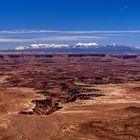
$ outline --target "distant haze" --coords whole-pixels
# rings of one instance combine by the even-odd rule
[[[44,30],[27,30],[23,29],[25,30],[4,30],[0,31],[0,49],[3,50],[12,48],[18,46],[24,46],[32,44],[41,43],[56,43],[67,44],[71,45],[78,43],[83,43],[94,42],[100,45],[110,45],[116,43],[116,44],[129,46],[136,47],[140,48],[140,32],[139,30],[133,31],[134,30],[124,31],[80,31],[62,31],[48,30],[42,29]]]

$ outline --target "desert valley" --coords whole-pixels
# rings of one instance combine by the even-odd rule
[[[1,53],[0,56],[0,140],[129,140],[140,140],[140,61],[140,55],[130,54],[63,54],[29,53]]]

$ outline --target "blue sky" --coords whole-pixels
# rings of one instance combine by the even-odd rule
[[[67,43],[71,44],[81,42],[96,42],[100,44],[110,44],[115,43],[133,46],[139,47],[140,41],[140,0],[0,0],[0,49],[5,49],[13,47],[19,45],[26,45],[34,43]]]

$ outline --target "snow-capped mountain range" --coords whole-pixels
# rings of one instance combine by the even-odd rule
[[[69,47],[69,45],[61,44],[32,44],[29,46],[19,46],[15,47],[15,50],[20,50],[33,49],[47,48],[60,48]]]
[[[98,47],[100,46],[96,43],[78,43],[74,45],[60,44],[32,44],[28,46],[18,46],[13,49],[17,50],[21,50],[34,49],[49,48],[82,48],[80,47],[87,48],[94,47]]]
[[[50,52],[48,51],[52,52],[56,51],[57,52],[75,52],[82,53],[80,52],[84,53],[86,52],[90,53],[92,52],[103,53],[123,53],[127,52],[132,53],[130,52],[136,53],[140,53],[140,49],[132,47],[122,45],[118,45],[114,43],[111,45],[102,46],[104,45],[97,45],[99,44],[92,42],[94,43],[90,42],[92,43],[78,43],[74,45],[60,44],[32,44],[28,46],[18,46],[13,49],[16,51],[41,51]]]

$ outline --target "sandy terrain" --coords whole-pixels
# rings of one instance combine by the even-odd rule
[[[11,88],[4,90],[1,89],[0,96],[1,105],[0,128],[0,138],[3,140],[27,140],[36,140],[40,139],[45,140],[75,140],[79,140],[118,139],[128,140],[129,139],[139,139],[140,137],[139,133],[140,127],[140,95],[138,95],[139,91],[136,91],[140,84],[140,83],[130,83],[128,84],[114,84],[93,86],[100,89],[106,96],[95,98],[89,100],[83,101],[79,100],[75,102],[67,104],[64,104],[64,108],[52,114],[47,116],[43,115],[20,115],[16,113],[19,111],[25,109],[29,109],[31,105],[31,98],[42,98],[35,94],[35,90],[23,88]],[[15,100],[11,100],[12,97]]]
[[[0,71],[0,140],[139,140],[140,138],[140,62],[140,56],[138,56],[134,59],[129,58],[129,54],[126,59],[121,59],[118,55],[112,56],[108,55],[104,56],[76,56],[68,57],[65,55],[60,56],[32,55],[25,55],[14,55],[6,56],[8,55],[1,56]]]

